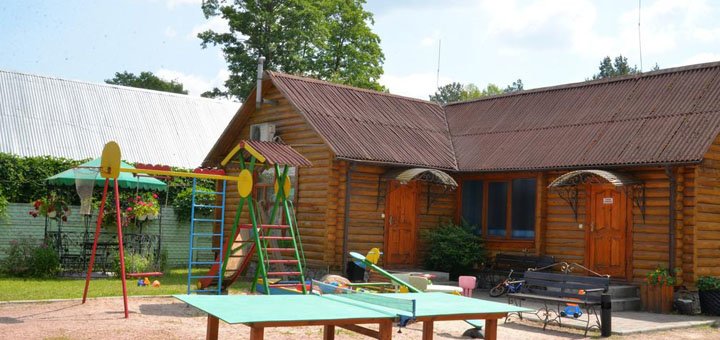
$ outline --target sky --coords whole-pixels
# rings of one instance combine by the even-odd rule
[[[380,80],[392,93],[425,99],[440,86],[450,82],[473,83],[482,88],[491,83],[504,87],[521,78],[526,89],[583,81],[595,74],[602,57],[622,54],[634,65],[640,67],[640,45],[642,52],[642,69],[648,71],[655,65],[665,68],[720,60],[720,0],[642,0],[638,19],[638,1],[626,0],[591,1],[587,0],[435,0],[368,0],[365,8],[374,14],[373,31],[379,35],[385,57],[384,74]],[[227,25],[219,18],[206,19],[200,8],[200,0],[2,0],[0,4],[0,70],[100,83],[122,70],[132,72],[150,71],[165,79],[179,81],[195,96],[222,84],[229,74],[220,47],[201,48],[197,33],[210,29],[218,31],[227,30]]]

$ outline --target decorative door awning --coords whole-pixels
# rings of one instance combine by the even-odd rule
[[[436,198],[429,185],[434,184],[442,186],[444,190],[440,195],[444,194],[457,188],[458,184],[452,176],[440,170],[424,168],[411,168],[409,169],[393,169],[388,171],[382,176],[378,178],[379,183],[378,184],[377,207],[379,207],[382,187],[379,182],[383,179],[390,180],[396,180],[403,184],[405,184],[413,180],[418,180],[427,184],[427,194],[426,211],[427,211]]]
[[[631,197],[634,205],[638,207],[642,215],[643,221],[645,220],[645,186],[643,181],[624,173],[605,170],[593,169],[587,170],[578,170],[569,172],[558,177],[548,185],[548,189],[557,193],[562,199],[566,201],[573,211],[577,221],[578,209],[578,193],[580,185],[608,183],[613,185],[620,190],[625,190],[627,194]]]

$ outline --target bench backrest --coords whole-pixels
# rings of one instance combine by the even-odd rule
[[[518,255],[512,254],[498,253],[495,257],[495,270],[508,270],[512,269],[519,274],[529,269],[542,268],[551,265],[555,262],[554,257],[550,256]]]
[[[522,288],[522,292],[538,295],[561,298],[574,298],[587,301],[599,301],[602,293],[607,292],[610,282],[610,277],[584,276],[546,272],[528,271],[524,273],[524,283]],[[602,291],[592,292],[587,292],[581,295],[578,290],[589,290],[591,289],[602,289]]]

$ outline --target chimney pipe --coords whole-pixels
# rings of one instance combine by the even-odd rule
[[[257,74],[256,97],[256,109],[260,109],[263,103],[262,92],[263,69],[265,58],[261,56],[258,59]]]

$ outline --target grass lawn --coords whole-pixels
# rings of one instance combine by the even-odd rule
[[[31,300],[82,298],[85,280],[72,278],[34,279],[13,278],[1,277],[0,282],[0,301]],[[158,295],[183,294],[187,292],[187,269],[173,269],[165,272],[163,277],[156,278],[162,285],[158,288],[137,286],[137,279],[127,281],[128,295]],[[90,282],[88,297],[122,296],[121,280],[117,278],[93,278]],[[230,294],[242,292],[249,290],[249,282],[241,282],[237,281],[229,290]]]

